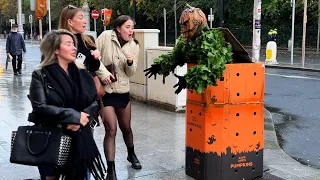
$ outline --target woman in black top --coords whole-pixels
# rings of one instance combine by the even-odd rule
[[[96,76],[95,71],[103,69],[108,70],[101,64],[99,59],[101,58],[100,53],[96,48],[95,42],[93,37],[85,34],[85,29],[87,22],[84,17],[84,12],[79,8],[69,5],[63,9],[60,15],[59,25],[59,29],[65,29],[73,33],[76,37],[78,42],[77,49],[77,58],[76,62],[84,65],[88,71],[93,77],[95,82],[98,93],[98,98],[100,98],[104,93],[103,87],[98,77]],[[99,125],[98,117],[99,113],[97,112],[94,114],[97,121],[93,121],[91,124],[92,127]],[[111,82],[110,77],[107,77],[106,80]]]
[[[63,9],[60,15],[59,25],[59,29],[65,29],[73,33],[76,37],[78,41],[77,54],[77,62],[80,63],[84,64],[86,68],[92,75],[92,76],[96,76],[95,73],[99,68],[102,69],[104,68],[106,72],[108,70],[101,64],[99,59],[101,58],[100,53],[96,48],[96,46],[93,37],[85,34],[87,22],[84,17],[84,13],[81,9],[74,6],[69,5]],[[106,81],[111,83],[111,76],[110,76],[106,78]]]

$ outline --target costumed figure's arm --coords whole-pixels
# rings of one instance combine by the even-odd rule
[[[154,64],[152,64],[150,68],[144,70],[144,72],[146,72],[145,76],[148,76],[149,79],[152,75],[156,80],[156,75],[159,74],[159,75],[163,75],[163,83],[165,83],[165,77],[169,75],[171,73],[169,72],[174,72],[175,68],[179,65],[179,66],[183,66],[186,62],[186,56],[185,51],[188,51],[189,47],[189,43],[187,39],[180,37],[179,37],[177,45],[175,46],[174,47],[172,51],[166,54],[163,54],[158,57],[154,59]]]
[[[192,63],[197,65],[191,67],[187,72],[185,76],[179,76],[175,75],[180,81],[174,86],[178,88],[175,93],[178,94],[182,89],[187,88],[190,90],[196,90],[197,93],[203,93],[204,89],[210,86],[217,85],[216,83],[217,79],[221,79],[223,77],[223,73],[225,69],[225,64],[232,63],[232,46],[226,42],[223,35],[221,31],[217,29],[213,29],[204,33],[195,39],[194,44],[197,45],[193,48],[196,48],[198,52],[197,55],[197,63]]]

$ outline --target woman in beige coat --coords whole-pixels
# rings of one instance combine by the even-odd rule
[[[108,167],[108,174],[107,179],[117,179],[115,171],[115,166],[114,162],[115,156],[115,140],[117,129],[117,119],[126,145],[127,146],[128,154],[127,160],[132,163],[132,167],[135,169],[141,169],[141,165],[134,152],[133,135],[131,127],[131,106],[129,92],[130,89],[129,84],[129,77],[133,75],[136,71],[139,52],[139,44],[133,37],[134,22],[131,17],[123,15],[117,18],[114,22],[114,29],[112,30],[105,31],[97,38],[96,43],[98,49],[101,53],[101,62],[107,67],[113,64],[114,69],[110,68],[107,72],[102,69],[95,72],[104,84],[105,94],[102,98],[103,107],[101,111],[101,115],[105,128],[104,149]],[[113,74],[111,82],[107,77]]]

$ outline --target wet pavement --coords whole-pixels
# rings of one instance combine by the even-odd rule
[[[124,179],[184,179],[193,179],[186,176],[184,172],[184,161],[185,148],[184,144],[185,128],[185,118],[184,114],[178,114],[148,107],[144,104],[133,102],[132,111],[132,123],[135,141],[135,149],[143,167],[140,171],[133,170],[126,159],[126,149],[120,129],[117,134],[116,165],[117,173],[119,180]],[[40,58],[39,47],[33,47],[29,44],[27,45],[26,64],[26,69],[23,69],[22,76],[14,76],[10,65],[8,70],[4,70],[5,51],[4,47],[5,43],[0,41],[0,68],[2,72],[0,76],[0,162],[0,179],[9,179],[38,178],[38,173],[37,168],[33,167],[16,165],[9,163],[11,130],[15,130],[22,125],[28,125],[27,118],[28,113],[31,112],[31,105],[27,98],[32,72],[38,65]],[[103,150],[102,144],[104,135],[104,128],[101,126],[95,130],[95,139],[102,154]]]
[[[126,159],[126,148],[122,139],[122,135],[120,129],[117,133],[116,166],[118,180],[127,179],[156,180],[157,179],[170,180],[185,179],[183,180],[194,179],[185,175],[184,169],[185,159],[185,115],[166,111],[151,107],[142,103],[137,102],[133,102],[132,111],[132,123],[136,152],[143,166],[142,170],[133,170]],[[0,42],[0,137],[0,180],[10,180],[38,178],[38,170],[34,167],[17,165],[9,163],[11,131],[16,130],[18,126],[24,125],[28,125],[27,116],[31,110],[31,106],[27,96],[32,72],[37,66],[40,60],[40,56],[39,47],[27,44],[26,67],[23,71],[22,76],[14,76],[10,65],[8,70],[4,70],[5,58],[5,42]],[[277,176],[292,180],[297,179],[320,179],[320,172],[316,170],[301,165],[289,157],[278,148],[277,141],[274,131],[271,115],[266,121],[264,161],[270,169],[269,173],[265,173],[262,179],[281,180]],[[103,153],[102,143],[104,135],[104,128],[101,126],[95,130],[94,136],[101,153]],[[272,78],[270,83],[267,75],[267,81],[266,85],[277,90]],[[266,99],[270,97],[266,95]]]
[[[320,72],[303,72],[294,70],[266,69],[266,75],[265,102],[267,109],[273,113],[274,121],[280,140],[280,145],[284,150],[287,153],[292,157],[304,164],[315,167],[320,169],[320,113],[319,109],[320,105],[320,95],[319,91],[320,87]]]

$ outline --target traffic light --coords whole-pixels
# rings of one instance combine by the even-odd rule
[[[105,8],[104,10],[103,8],[103,14],[102,18],[103,24],[104,26],[108,26],[110,23],[112,14],[112,10],[110,9]]]
[[[105,9],[101,9],[101,19],[104,23],[105,18],[104,14],[106,13],[104,13]]]

